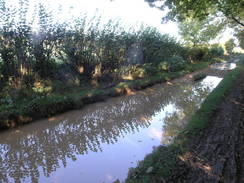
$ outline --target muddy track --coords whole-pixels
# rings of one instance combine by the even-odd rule
[[[244,72],[236,83],[236,87],[231,91],[216,111],[215,115],[210,122],[207,128],[203,129],[195,139],[192,139],[187,148],[189,150],[179,158],[178,167],[179,170],[172,176],[169,182],[202,183],[244,183]]]

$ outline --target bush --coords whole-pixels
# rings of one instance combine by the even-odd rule
[[[143,67],[145,69],[146,73],[147,76],[151,76],[155,74],[158,70],[156,69],[158,68],[151,64],[144,64]]]
[[[234,39],[232,39],[228,40],[225,44],[225,48],[228,54],[232,54],[233,52],[233,48],[234,50],[235,44]]]
[[[72,108],[75,104],[75,103],[71,98],[59,95],[52,95],[54,96],[49,96],[43,97],[45,96],[35,98],[23,108],[23,113],[30,114],[33,116],[42,117],[44,116],[47,117],[51,115],[59,113]]]
[[[130,70],[126,73],[130,73],[133,79],[145,78],[146,77],[151,76],[158,72],[158,71],[157,67],[153,65],[150,63],[146,63],[146,64],[130,67]]]
[[[209,53],[209,49],[206,47],[193,47],[195,48],[190,48],[188,52],[188,59],[191,61],[202,61],[206,59],[208,57]]]
[[[151,62],[158,63],[162,61],[162,60],[166,60],[175,55],[178,55],[179,53],[183,53],[183,49],[184,49],[180,44],[176,42],[174,38],[171,37],[166,34],[161,34],[157,29],[149,27],[149,28],[144,29],[141,34],[140,37],[142,43],[143,49],[144,58],[146,62]]]
[[[175,57],[172,57],[168,60],[169,64],[169,71],[173,72],[183,70],[186,66],[186,62],[182,57],[178,56],[173,56]]]
[[[242,30],[237,31],[236,35],[235,36],[237,37],[239,44],[239,45],[243,50],[244,48],[244,30],[240,29]]]
[[[224,55],[224,51],[223,47],[217,44],[214,44],[209,48],[205,46],[189,48],[188,49],[186,52],[188,56],[188,58],[187,59],[194,62],[208,61],[210,59],[212,60],[214,58],[219,57]]]
[[[169,71],[169,62],[164,61],[160,62],[157,66],[158,70],[161,71]]]
[[[27,74],[29,75],[24,75],[22,80],[22,84],[23,86],[32,87],[34,84],[35,80],[35,76],[32,74]]]
[[[147,75],[146,70],[142,67],[138,67],[134,68],[134,69],[130,71],[133,78],[134,79],[143,78]]]
[[[210,48],[209,52],[209,56],[212,57],[219,57],[224,55],[224,50],[222,46],[218,45],[214,45]]]

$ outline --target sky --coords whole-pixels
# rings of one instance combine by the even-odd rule
[[[101,14],[104,21],[113,18],[120,18],[124,23],[132,25],[136,25],[142,23],[157,27],[162,33],[167,33],[177,38],[178,32],[177,24],[173,23],[162,24],[161,21],[162,18],[165,13],[155,8],[151,8],[148,4],[143,1],[145,0],[116,0],[112,1],[108,0],[53,0],[46,0],[54,9],[58,10],[59,6],[62,5],[62,14],[58,15],[58,19],[65,19],[72,16],[76,17],[85,12],[91,17],[96,13]]]
[[[102,15],[102,21],[106,22],[110,19],[114,19],[119,18],[125,24],[131,26],[140,27],[141,23],[152,26],[157,27],[160,32],[168,34],[178,39],[180,39],[178,32],[179,31],[176,23],[170,22],[166,24],[162,24],[162,17],[167,13],[164,11],[162,11],[156,8],[152,8],[143,0],[82,0],[29,0],[31,8],[33,7],[35,2],[45,2],[49,8],[53,11],[56,21],[67,21],[73,18],[78,17],[86,13],[88,17],[92,18],[95,14]],[[212,43],[217,42],[224,42],[228,40],[231,36],[231,29],[228,29],[223,35],[221,39],[219,40],[212,41]],[[16,5],[18,0],[8,0],[7,2],[12,3]],[[33,17],[34,7],[30,14],[30,19]]]
[[[152,26],[157,27],[160,32],[168,34],[178,39],[179,41],[180,37],[178,31],[177,23],[171,22],[166,24],[162,24],[162,18],[167,12],[160,10],[156,8],[152,8],[143,0],[83,0],[46,0],[54,9],[58,10],[58,9],[61,4],[63,10],[58,19],[65,19],[72,16],[76,17],[85,12],[91,17],[96,13],[100,15],[101,14],[105,22],[112,18],[119,18],[126,24],[135,26],[143,23]],[[230,39],[232,33],[232,29],[228,29],[217,39],[212,41],[212,43],[219,42],[223,43],[229,39]]]

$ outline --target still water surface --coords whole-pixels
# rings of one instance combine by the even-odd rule
[[[0,182],[30,182],[53,183],[109,183],[119,179],[123,181],[126,177],[129,167],[135,167],[138,161],[143,159],[147,153],[152,152],[153,148],[161,144],[166,145],[170,143],[179,130],[183,128],[186,122],[207,96],[217,85],[221,80],[221,78],[209,76],[200,82],[196,83],[173,83],[157,85],[153,87],[137,92],[133,95],[124,96],[110,99],[105,102],[98,103],[87,106],[81,110],[69,112],[49,119],[43,120],[15,129],[4,132],[0,134]]]
[[[237,64],[235,63],[224,62],[222,63],[216,63],[211,65],[211,68],[218,70],[234,70],[232,69],[236,68]]]

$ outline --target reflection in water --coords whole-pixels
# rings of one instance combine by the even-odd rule
[[[137,161],[143,159],[144,155],[152,151],[152,147],[161,144],[168,144],[179,130],[184,126],[185,122],[194,112],[200,104],[212,90],[219,83],[221,79],[216,77],[207,77],[202,82],[193,84],[186,84],[160,85],[138,92],[134,95],[127,96],[110,99],[108,101],[91,105],[79,111],[74,111],[57,116],[48,120],[44,120],[16,129],[10,130],[0,134],[0,182],[84,182],[88,183],[105,182],[111,182],[117,179],[124,179],[127,173],[129,167],[136,166]]]
[[[234,70],[232,69],[236,68],[236,63],[231,63],[226,62],[222,63],[216,63],[211,65],[211,68],[219,70]]]
[[[182,91],[185,94],[182,94],[180,99],[175,101],[175,107],[172,111],[171,115],[167,115],[164,119],[163,132],[164,132],[163,137],[163,141],[162,139],[163,144],[169,144],[178,132],[183,129],[189,119],[200,106],[200,105],[212,89],[216,87],[217,85],[222,79],[217,77],[209,76],[208,77],[204,79],[201,83],[197,84],[194,86],[189,87]],[[210,83],[212,84],[210,87]]]

